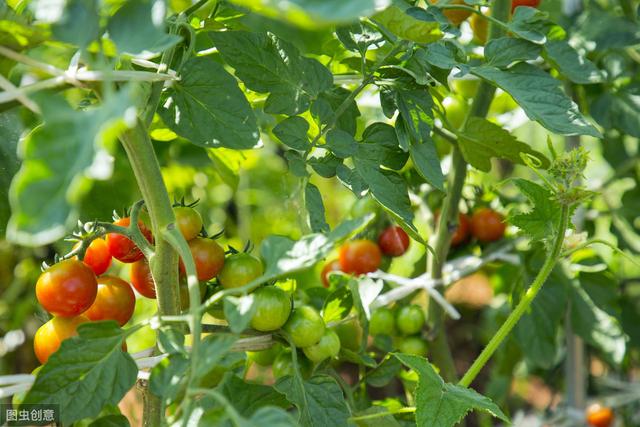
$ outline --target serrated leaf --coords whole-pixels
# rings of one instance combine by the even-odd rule
[[[196,57],[187,61],[182,67],[181,80],[173,85],[166,100],[158,112],[167,126],[180,135],[197,145],[205,147],[224,147],[236,149],[248,149],[254,147],[260,138],[255,116],[244,94],[239,88],[235,79],[225,71],[222,65],[206,57]]]
[[[523,109],[529,118],[537,121],[546,128],[561,135],[589,135],[600,139],[601,133],[588,122],[580,112],[577,105],[561,90],[559,81],[535,66],[527,63],[519,63],[505,71],[491,66],[484,66],[473,68],[472,73],[498,86],[510,94]],[[536,90],[532,91],[533,86]]]
[[[326,136],[326,147],[338,157],[343,159],[349,157],[350,157],[356,153],[358,147],[356,142],[352,135],[345,131],[338,129],[331,129]]]
[[[565,76],[574,83],[581,84],[593,84],[603,82],[603,73],[589,60],[578,54],[578,53],[566,40],[558,40],[556,41],[550,41],[545,44],[545,50],[547,59]]]
[[[460,60],[464,58],[464,54],[456,44],[449,40],[442,40],[437,42],[429,44],[428,46],[424,48],[424,53],[423,58],[430,64],[436,67],[449,70],[460,65]]]
[[[362,137],[362,141],[357,147],[357,152],[354,157],[361,160],[378,164],[394,170],[399,170],[404,166],[409,155],[400,148],[394,127],[387,124],[379,122],[375,122],[367,127],[364,131]]]
[[[305,190],[305,206],[308,213],[310,226],[312,231],[325,233],[330,230],[329,226],[326,221],[324,204],[322,200],[322,196],[318,188],[313,183],[307,183]]]
[[[550,191],[543,187],[533,182],[519,178],[511,180],[530,201],[531,209],[527,212],[515,211],[509,214],[507,222],[519,228],[527,235],[535,241],[542,241],[553,238],[555,234],[560,220],[561,208],[558,202],[553,199]]]
[[[309,106],[311,99],[315,99],[319,93],[332,87],[333,75],[316,60],[304,57],[293,45],[271,34],[252,33],[242,31],[210,32],[215,45],[227,63],[235,69],[235,73],[249,89],[259,92],[273,94],[266,100],[265,109],[268,113],[293,115],[305,111]]]
[[[464,158],[468,162],[473,166],[485,172],[491,171],[491,158],[499,158],[506,159],[518,164],[524,164],[520,154],[525,153],[536,158],[539,163],[541,168],[546,168],[550,165],[548,159],[541,153],[532,149],[529,145],[519,141],[507,131],[503,129],[499,126],[485,119],[477,117],[471,117],[467,122],[462,132],[459,136],[459,145]]]
[[[245,330],[248,326],[255,312],[256,308],[254,304],[254,298],[252,294],[237,297],[229,296],[225,297],[223,307],[225,318],[228,322],[230,328],[233,333],[239,333]]]
[[[144,53],[148,54],[159,53],[179,42],[182,37],[166,33],[164,24],[166,7],[162,0],[132,0],[127,2],[109,19],[108,28],[109,35],[120,51],[135,55]]]
[[[340,287],[329,295],[325,301],[322,311],[322,316],[325,323],[335,322],[346,318],[349,314],[353,306],[353,299],[351,293],[347,287]]]
[[[380,364],[370,371],[368,371],[365,378],[367,383],[368,384],[374,387],[384,387],[401,371],[401,362],[395,357],[391,356],[387,356]]]
[[[250,417],[259,412],[261,407],[270,406],[275,406],[285,408],[289,405],[284,396],[276,391],[273,387],[244,381],[235,374],[230,374],[218,387],[219,391],[232,402],[235,409],[242,414]]]
[[[324,92],[320,93],[318,97],[311,105],[310,111],[314,117],[322,124],[327,124],[333,117],[337,109],[345,102],[352,92],[342,87],[335,87]],[[357,119],[361,114],[355,100],[351,100],[347,105],[346,109],[338,116],[335,122],[334,129],[340,129],[354,136],[357,129]]]
[[[69,228],[75,225],[78,218],[77,206],[90,187],[90,177],[110,178],[112,165],[111,158],[104,149],[104,145],[114,140],[125,127],[124,116],[126,110],[132,106],[129,92],[125,89],[116,94],[107,97],[99,107],[80,111],[73,110],[63,97],[46,92],[34,97],[42,111],[44,124],[34,129],[26,138],[22,146],[22,166],[11,183],[10,196],[12,214],[7,231],[7,237],[17,243],[28,246],[41,246],[55,241],[65,236]]]
[[[274,386],[276,390],[285,395],[289,401],[295,405],[298,410],[300,424],[305,427],[326,426],[348,426],[348,420],[350,413],[341,389],[334,379],[325,375],[317,375],[306,381],[298,381],[290,376],[279,379]]]
[[[533,43],[526,40],[508,37],[501,38],[490,40],[485,47],[484,52],[488,65],[500,68],[506,67],[515,62],[534,60],[538,58],[542,51],[542,46]]]
[[[440,39],[442,36],[438,22],[430,22],[418,19],[415,17],[406,13],[396,5],[392,5],[383,11],[374,15],[374,19],[400,38],[420,43],[429,43]]]
[[[84,418],[97,416],[105,405],[116,405],[135,383],[138,369],[134,361],[128,353],[122,351],[122,344],[126,334],[113,320],[81,324],[78,328],[79,335],[63,341],[58,351],[51,355],[48,361],[39,372],[33,385],[24,399],[24,404],[59,404],[61,423],[68,424]]]
[[[508,423],[509,421],[505,414],[488,398],[468,388],[444,382],[431,365],[425,358],[406,354],[394,354],[403,364],[417,372],[419,378],[416,393],[416,423],[418,427],[452,427],[462,420],[467,413],[472,410],[477,410],[485,412]]]
[[[301,151],[307,150],[310,146],[309,139],[307,135],[309,128],[309,123],[303,118],[299,116],[293,116],[287,118],[276,125],[273,129],[274,135],[282,142],[292,148]]]

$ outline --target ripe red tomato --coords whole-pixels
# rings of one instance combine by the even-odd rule
[[[222,270],[225,263],[225,256],[223,248],[213,239],[199,237],[193,239],[188,242],[191,253],[195,263],[198,280],[203,281],[208,281],[215,277]],[[181,261],[180,268],[184,274],[184,266]]]
[[[69,317],[77,316],[87,310],[94,302],[97,292],[97,281],[93,270],[79,260],[69,259],[53,265],[40,275],[36,284],[36,296],[41,305],[54,316]]]
[[[196,238],[200,232],[203,226],[203,221],[200,213],[191,207],[181,206],[173,208],[176,219],[176,223],[181,233],[186,240],[190,240]]]
[[[500,213],[488,208],[481,208],[475,211],[471,219],[471,233],[481,242],[492,242],[501,239],[504,235],[506,229],[506,225],[504,222],[504,218]]]
[[[130,272],[130,279],[131,283],[138,293],[148,298],[156,299],[155,284],[150,269],[149,265],[146,259],[143,259],[132,264]]]
[[[109,233],[106,237],[106,241],[110,252],[113,257],[124,263],[133,263],[143,258],[143,255],[139,248],[130,239],[123,235],[115,233]],[[139,221],[138,224],[141,231],[148,241],[152,243],[152,235],[142,221]],[[126,227],[130,226],[130,218],[126,217],[113,222],[116,225]]]
[[[82,323],[89,322],[89,319],[84,316],[76,316],[67,318],[59,317],[55,317],[44,324],[38,329],[34,337],[34,351],[38,359],[42,364],[46,363],[50,356],[58,350],[62,341],[72,336],[77,336],[77,326]]]
[[[590,406],[587,410],[586,418],[589,425],[593,427],[609,427],[612,425],[614,418],[614,414],[611,408],[602,406],[598,404],[595,404]]]
[[[339,260],[342,271],[347,273],[359,275],[369,273],[377,270],[381,263],[382,259],[382,255],[380,249],[377,244],[369,240],[361,239],[363,240],[356,240],[343,244],[339,252]]]
[[[135,306],[135,296],[130,284],[119,278],[112,276],[103,276],[98,279],[98,290],[96,298],[94,302],[88,310],[83,314],[92,321],[105,320],[116,320],[121,327],[127,323],[132,316]]]
[[[468,240],[470,232],[470,219],[466,214],[460,213],[458,215],[458,224],[454,231],[452,235],[451,241],[451,245],[455,247],[460,245],[464,243]],[[436,224],[439,216],[439,212],[435,212],[435,216]]]
[[[321,275],[321,279],[324,287],[328,288],[330,285],[328,276],[330,272],[335,271],[341,271],[341,267],[339,259],[334,259],[325,264],[322,270]]]
[[[83,261],[86,264],[93,270],[96,276],[98,276],[106,272],[111,265],[112,257],[106,242],[103,238],[95,238],[90,244],[85,253]],[[74,247],[74,249],[81,245],[79,241]]]
[[[541,0],[512,0],[511,11],[512,14],[518,6],[526,6],[530,7],[537,8],[541,2]]]
[[[378,244],[382,252],[386,255],[394,257],[403,255],[407,250],[410,243],[410,239],[406,232],[400,226],[388,226],[381,234],[378,239]]]
[[[222,287],[226,289],[235,288],[243,286],[262,275],[264,271],[262,261],[258,258],[247,253],[237,253],[230,256],[225,260],[224,265],[218,276],[218,280]]]

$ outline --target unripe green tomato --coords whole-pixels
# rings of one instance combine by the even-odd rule
[[[336,325],[333,329],[337,334],[340,340],[341,347],[354,351],[359,351],[362,343],[363,330],[358,320],[354,318],[343,323]]]
[[[332,358],[337,356],[340,350],[340,339],[334,331],[330,329],[326,329],[324,334],[318,342],[311,346],[303,348],[303,351],[307,358],[315,363],[319,363],[328,358]]]
[[[379,213],[380,208],[378,204],[371,195],[367,195],[357,200],[353,204],[350,210],[350,216],[355,219],[361,218],[367,215],[372,213],[376,215]]]
[[[301,348],[310,346],[315,344],[323,337],[325,330],[325,324],[322,318],[316,310],[309,306],[302,306],[294,309],[283,327],[284,331],[289,334],[294,345]]]
[[[268,366],[272,364],[277,356],[281,353],[282,347],[279,343],[275,343],[269,348],[264,350],[256,351],[247,351],[247,360],[255,363],[261,366]]]
[[[463,78],[459,79],[451,79],[451,85],[454,91],[461,97],[465,99],[469,99],[475,97],[481,79],[473,78]]]
[[[245,285],[263,274],[264,268],[260,259],[247,253],[237,253],[227,257],[225,261],[222,269],[218,275],[218,281],[223,288],[227,289],[240,287]]]
[[[403,353],[419,356],[426,357],[428,348],[426,343],[424,339],[419,336],[409,336],[401,339],[397,346],[398,350]]]
[[[294,371],[292,357],[290,349],[285,349],[273,360],[272,369],[273,376],[277,379],[289,375],[293,375]],[[297,360],[301,375],[305,378],[307,378],[311,375],[313,368],[312,363],[305,357],[299,353],[297,355]]]
[[[399,309],[396,318],[396,325],[399,331],[404,335],[412,335],[421,331],[425,323],[425,318],[424,313],[421,307],[417,305],[408,305]]]
[[[392,336],[395,331],[395,317],[393,311],[389,308],[385,307],[381,307],[374,310],[371,316],[369,324],[369,335],[373,336],[378,335],[387,335]]]
[[[256,310],[251,320],[250,324],[252,328],[263,332],[276,330],[282,327],[287,320],[291,312],[292,303],[289,295],[283,290],[274,286],[266,286],[258,289],[253,293]]]

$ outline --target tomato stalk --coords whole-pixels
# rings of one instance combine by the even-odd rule
[[[522,299],[489,342],[459,382],[461,386],[468,387],[504,340],[515,326],[524,313],[527,311],[553,269],[561,255],[565,235],[569,222],[569,206],[563,204],[560,222],[552,249],[548,254],[546,259],[541,269]]]
[[[452,165],[448,180],[447,194],[445,198],[436,228],[436,235],[433,255],[428,258],[428,269],[433,279],[441,279],[443,267],[451,246],[451,234],[450,227],[458,216],[458,207],[466,177],[468,164],[464,159],[458,146],[454,146],[452,153]],[[430,353],[433,360],[441,370],[443,378],[448,381],[454,381],[457,377],[453,360],[443,329],[444,321],[444,311],[439,305],[430,303],[428,313],[429,323],[435,331],[434,339],[430,347]],[[479,86],[463,128],[470,117],[486,117],[495,93],[495,87],[482,80]],[[510,0],[496,0],[493,5],[488,40],[498,38],[504,34],[504,25],[494,25],[494,21],[504,21],[508,20],[511,4]]]

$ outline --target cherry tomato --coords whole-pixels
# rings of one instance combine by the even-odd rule
[[[410,239],[406,232],[400,226],[389,226],[381,233],[378,239],[378,244],[383,254],[393,257],[402,256],[407,250],[410,243]]]
[[[425,323],[425,318],[424,313],[421,307],[417,305],[408,305],[399,309],[396,316],[396,325],[399,331],[404,335],[412,335],[421,331]]]
[[[271,347],[267,349],[253,352],[249,351],[247,353],[247,359],[261,366],[268,366],[273,364],[275,359],[282,351],[282,346],[278,343],[276,343]]]
[[[398,345],[398,350],[402,353],[425,357],[428,349],[425,340],[418,336],[409,336],[401,339]]]
[[[460,213],[458,215],[458,222],[457,226],[453,232],[451,240],[451,244],[453,247],[458,246],[464,243],[468,240],[470,233],[470,229],[471,227],[469,218],[466,214]],[[439,216],[439,211],[435,215],[436,224]]]
[[[476,40],[482,45],[486,44],[488,37],[488,20],[484,17],[474,13],[470,20],[470,25],[473,31]]]
[[[333,329],[337,334],[340,340],[341,347],[357,352],[359,351],[362,343],[363,335],[363,330],[358,320],[354,318],[350,320],[339,324],[333,327]]]
[[[214,278],[222,270],[225,263],[225,257],[223,248],[213,239],[197,237],[188,242],[191,253],[195,263],[198,280],[203,281],[208,281]],[[184,266],[182,262],[180,264],[180,269],[184,274]]]
[[[304,353],[308,359],[316,363],[319,363],[328,358],[332,358],[337,356],[340,350],[341,343],[338,335],[332,329],[326,329],[323,335],[316,344],[303,348]]]
[[[190,240],[196,238],[202,229],[203,225],[203,221],[200,213],[191,207],[181,206],[173,208],[176,219],[176,223],[181,233],[186,240]]]
[[[602,406],[598,404],[592,404],[587,410],[586,418],[589,425],[593,427],[610,427],[613,423],[614,418],[614,414],[611,408]]]
[[[480,79],[470,77],[469,74],[463,78],[451,80],[451,85],[454,90],[456,94],[465,99],[473,98],[476,94],[480,81]]]
[[[39,328],[34,337],[34,350],[37,358],[42,364],[46,363],[50,356],[58,350],[62,341],[70,337],[77,335],[77,326],[82,323],[89,322],[88,318],[84,316],[78,316],[74,317],[54,317]]]
[[[283,328],[290,336],[294,346],[304,348],[316,344],[324,334],[325,328],[325,324],[322,318],[316,310],[309,306],[302,306],[294,309],[288,319]]]
[[[110,252],[113,257],[124,263],[133,263],[143,258],[143,255],[139,248],[127,237],[123,235],[115,233],[109,233],[106,237],[106,241]],[[152,237],[151,233],[147,228],[142,221],[138,221],[138,225],[142,233],[149,242],[152,242]],[[115,220],[114,224],[123,227],[128,227],[130,224],[130,218],[127,217]]]
[[[369,333],[371,336],[380,335],[393,335],[395,331],[395,318],[394,314],[392,310],[386,307],[381,307],[374,310],[371,316],[369,324]]]
[[[112,276],[103,276],[97,279],[98,285],[98,290],[96,298],[94,302],[91,306],[83,315],[93,321],[104,320],[115,320],[121,326],[127,323],[132,316],[135,306],[135,296],[130,284],[119,278]]]
[[[277,379],[285,376],[294,374],[294,370],[292,356],[290,349],[285,349],[274,359],[272,366],[273,377]],[[312,374],[313,367],[312,363],[299,352],[297,355],[297,360],[301,375],[305,378],[307,378]]]
[[[238,253],[230,256],[225,260],[224,266],[218,276],[218,281],[223,287],[227,289],[240,287],[245,285],[263,274],[264,268],[261,260],[247,253]]]
[[[41,305],[54,316],[69,317],[77,316],[87,310],[94,302],[97,292],[97,281],[93,270],[79,260],[70,259],[59,262],[50,267],[40,275],[36,284],[36,296]]]
[[[481,208],[475,211],[471,219],[471,233],[481,242],[492,242],[501,239],[504,235],[506,228],[506,223],[504,222],[504,218],[500,213],[488,208]]]
[[[518,6],[526,6],[530,7],[537,8],[541,2],[541,0],[512,0],[511,9],[511,13],[513,13]]]
[[[467,19],[471,13],[471,12],[464,10],[448,9],[450,10],[443,10],[443,14],[456,26],[460,25],[463,21]],[[464,0],[453,0],[448,3],[454,5],[465,5]],[[435,4],[439,0],[429,0],[430,3]]]
[[[255,312],[251,320],[250,324],[252,328],[263,332],[276,330],[281,328],[286,322],[291,312],[292,305],[290,296],[283,290],[274,286],[265,286],[253,291]]]
[[[343,244],[339,252],[339,260],[342,271],[347,273],[359,275],[369,273],[377,270],[381,263],[382,259],[382,255],[380,249],[377,244],[369,240],[361,239],[363,240],[356,240]]]
[[[131,283],[138,293],[148,298],[156,299],[155,283],[152,276],[148,262],[145,258],[132,264],[130,272],[130,279]]]
[[[103,238],[95,238],[89,245],[84,255],[83,262],[89,266],[94,272],[96,276],[98,276],[106,272],[111,265],[112,257],[106,242]],[[79,241],[74,247],[74,249],[81,245]]]
[[[339,259],[334,259],[325,264],[322,270],[321,274],[321,278],[324,288],[328,288],[330,285],[328,276],[330,272],[335,271],[341,271],[341,267]]]

